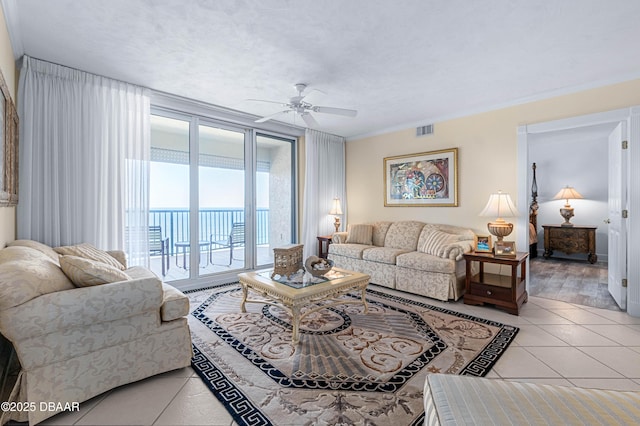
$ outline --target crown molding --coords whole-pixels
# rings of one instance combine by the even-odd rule
[[[409,122],[367,133],[347,137],[347,141],[358,140],[398,131],[408,130],[416,127],[426,125],[424,123],[435,124],[450,120],[466,117],[535,102],[542,101],[566,95],[569,95],[593,89],[597,89],[612,85],[624,83],[635,80],[640,79],[640,73],[636,72],[628,74],[622,75],[583,84],[570,86],[542,92],[533,95],[512,100],[506,102],[483,106],[483,107],[459,111],[457,113],[431,117],[415,122]]]

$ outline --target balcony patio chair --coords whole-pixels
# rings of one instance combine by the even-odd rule
[[[233,253],[234,247],[239,246],[244,246],[245,242],[245,223],[234,223],[230,232],[228,236],[225,240],[216,240],[212,233],[210,240],[212,246],[218,246],[224,248],[229,248],[229,261],[228,266],[232,265],[233,257]],[[212,253],[212,249],[209,252],[210,257],[209,260],[211,264],[213,264]]]
[[[162,239],[162,230],[161,226],[149,226],[149,251],[150,255],[161,255],[162,273],[162,277],[166,276],[170,266],[169,257],[170,254],[169,249],[169,237]]]

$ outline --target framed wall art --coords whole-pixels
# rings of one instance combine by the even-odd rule
[[[0,148],[0,206],[12,206],[17,204],[18,200],[18,115],[2,73],[0,71],[0,140],[3,144]]]
[[[458,182],[457,159],[457,148],[443,150],[391,157],[384,158],[384,189],[385,193],[384,206],[458,206],[457,191]]]

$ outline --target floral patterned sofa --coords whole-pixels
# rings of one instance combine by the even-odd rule
[[[464,294],[465,268],[463,253],[472,251],[475,233],[469,229],[445,224],[429,224],[417,221],[401,221],[395,222],[381,221],[376,223],[349,225],[347,232],[333,233],[332,242],[329,246],[328,258],[333,261],[337,267],[369,274],[372,283],[444,301],[458,299]]]
[[[39,423],[67,406],[85,401],[110,389],[160,373],[190,365],[192,350],[190,332],[187,322],[189,299],[178,290],[164,283],[148,269],[136,266],[127,268],[124,253],[119,251],[105,252],[85,244],[54,249],[36,241],[18,240],[0,251],[0,333],[11,342],[20,365],[20,371],[9,399],[17,407],[31,407],[17,411],[3,411],[0,425],[11,419],[32,424]],[[53,410],[49,402],[60,403]]]

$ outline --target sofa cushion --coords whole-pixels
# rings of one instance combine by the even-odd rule
[[[60,256],[60,263],[62,270],[73,283],[77,287],[85,287],[121,281],[129,280],[130,278],[126,273],[119,269],[110,265],[97,261],[80,257],[67,255]]]
[[[362,259],[362,254],[364,250],[372,248],[374,246],[370,246],[361,244],[329,244],[329,254],[332,254],[352,258],[358,259]]]
[[[6,245],[10,247],[17,246],[28,247],[36,250],[46,255],[50,258],[57,263],[59,262],[59,255],[54,249],[49,246],[37,241],[31,240],[14,240]]]
[[[88,243],[84,243],[76,245],[56,247],[54,250],[61,255],[67,255],[85,258],[101,262],[112,266],[121,270],[125,270],[125,266],[105,251],[99,249]]]
[[[384,242],[384,246],[390,248],[402,249],[410,251],[415,251],[417,246],[418,240],[421,232],[425,225],[423,222],[413,221],[401,221],[392,223],[387,232]]]
[[[456,267],[456,263],[451,260],[429,254],[418,252],[409,252],[398,256],[396,260],[396,266],[401,267],[429,272],[442,273],[448,274],[455,273]]]
[[[347,244],[359,244],[372,245],[372,238],[373,226],[369,224],[358,224],[354,225],[348,225],[348,233],[346,241]]]
[[[0,250],[0,310],[11,308],[22,304],[44,294],[66,290],[73,289],[73,284],[51,258],[39,251],[24,246],[12,246]]]
[[[380,221],[372,224],[373,229],[372,232],[372,243],[376,246],[381,247],[385,245],[385,238],[388,231],[392,223],[388,221]]]
[[[407,252],[407,250],[391,248],[387,247],[372,247],[374,248],[369,248],[363,251],[362,256],[364,260],[395,265],[397,256]]]
[[[125,270],[127,267],[127,258],[125,252],[122,250],[109,250],[105,252],[115,259],[124,266]]]
[[[189,299],[181,291],[170,285],[163,283],[163,303],[161,309],[161,317],[162,321],[171,321],[181,317],[187,316],[189,313]]]

